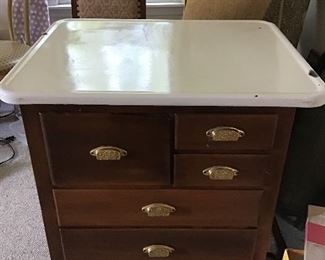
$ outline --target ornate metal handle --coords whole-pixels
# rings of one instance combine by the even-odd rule
[[[230,167],[224,166],[214,166],[203,170],[203,175],[207,176],[212,180],[232,180],[237,176],[239,171],[236,169]]]
[[[173,248],[168,246],[162,245],[150,245],[152,246],[148,246],[144,248],[143,247],[143,252],[149,256],[150,257],[165,258],[171,256],[169,255],[175,251],[175,249]]]
[[[239,129],[232,127],[222,126],[224,127],[218,127],[211,129],[206,132],[206,136],[216,142],[227,141],[237,141],[246,134],[245,133],[245,132]]]
[[[159,203],[155,203],[153,204],[147,205],[141,208],[143,209],[140,209],[150,217],[166,217],[170,216],[170,214],[176,211],[176,208],[172,206],[165,204]]]
[[[121,158],[127,156],[127,151],[124,150],[120,148],[111,146],[101,146],[96,148],[95,148],[90,151],[90,155],[94,156],[98,160],[121,160]]]

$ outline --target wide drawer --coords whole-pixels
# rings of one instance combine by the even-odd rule
[[[200,154],[194,155],[182,155],[175,155],[175,173],[174,182],[176,187],[238,187],[249,187],[262,188],[265,174],[268,172],[267,157],[266,155],[226,155],[214,154],[204,155]]]
[[[266,151],[272,149],[274,142],[277,126],[278,116],[274,114],[176,114],[176,150],[202,150],[206,152],[225,151]]]
[[[59,226],[64,227],[115,227],[119,226],[128,227],[235,227],[245,228],[258,226],[258,214],[260,202],[263,191],[259,190],[213,190],[209,191],[205,190],[54,190],[54,194],[58,212]]]
[[[76,186],[83,187],[88,187],[118,185],[168,185],[170,181],[170,120],[168,115],[137,114],[133,115],[96,113],[41,113],[42,128],[45,133],[45,141],[49,159],[53,184],[58,187]],[[124,151],[116,149],[121,147]]]
[[[179,230],[167,229],[162,230],[152,229],[116,229],[112,230],[106,229],[61,229],[61,233],[66,260],[108,260],[144,260],[150,258],[148,254],[153,258],[162,259],[162,258],[180,260],[249,260],[253,259],[253,255],[257,231],[255,230],[189,230],[183,229]]]

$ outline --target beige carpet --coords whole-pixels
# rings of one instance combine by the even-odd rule
[[[50,259],[42,220],[41,213],[30,161],[27,145],[22,134],[22,121],[17,121],[0,119],[0,137],[6,137],[12,135],[18,136],[18,139],[12,144],[17,153],[15,158],[8,163],[0,166],[0,260],[46,260]],[[0,145],[0,161],[8,154],[9,150]],[[12,108],[2,104],[0,108],[0,115]]]

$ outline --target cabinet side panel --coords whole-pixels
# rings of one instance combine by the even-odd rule
[[[260,211],[259,228],[256,247],[255,260],[266,260],[266,253],[269,249],[272,231],[272,224],[274,220],[276,205],[280,186],[287,154],[288,147],[295,115],[295,109],[288,109],[284,108],[279,110],[278,111],[279,119],[274,147],[270,155],[269,167],[270,173],[266,174],[264,186],[264,195],[262,199]]]
[[[47,159],[44,141],[40,123],[38,111],[32,108],[34,106],[21,106],[22,114],[31,157],[34,174],[35,179],[42,212],[49,249],[52,260],[60,260],[64,259],[61,240],[59,232],[54,198],[52,192],[52,185],[50,177],[48,161]]]

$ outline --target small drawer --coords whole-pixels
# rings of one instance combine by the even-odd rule
[[[278,116],[274,114],[176,114],[176,150],[201,150],[205,152],[234,151],[266,151],[272,149],[274,142],[277,126]]]
[[[55,190],[54,193],[58,212],[59,226],[64,227],[174,227],[234,227],[239,228],[257,227],[258,223],[258,211],[263,190],[221,190],[203,191],[197,190]]]
[[[211,154],[207,155],[175,155],[175,173],[174,182],[176,187],[208,187],[206,188],[215,187],[241,187],[262,188],[265,174],[268,172],[268,156],[264,155],[214,155]]]
[[[165,229],[163,230],[155,229],[60,229],[66,260],[90,260],[146,260],[150,258],[157,259],[194,260],[252,260],[256,242],[257,231],[253,229],[249,230],[208,230],[200,229],[196,230],[190,229]]]
[[[170,119],[168,115],[137,114],[133,115],[94,113],[42,113],[41,118],[49,160],[52,179],[54,186],[62,188],[67,187],[100,187],[124,185],[156,185],[161,186],[170,184]]]

